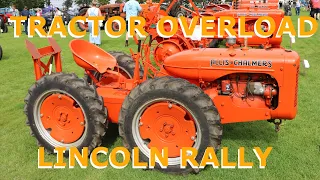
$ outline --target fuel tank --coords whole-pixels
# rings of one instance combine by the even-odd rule
[[[234,73],[264,73],[279,78],[279,80],[283,78],[283,74],[287,66],[293,67],[299,65],[299,55],[293,51],[280,48],[268,49],[244,49],[222,48],[207,48],[202,49],[196,48],[197,49],[188,50],[169,56],[164,61],[163,67],[171,75],[188,79],[200,79],[204,81],[213,81],[223,76]]]

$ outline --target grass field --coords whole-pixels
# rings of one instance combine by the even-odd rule
[[[320,179],[320,118],[319,114],[320,100],[320,73],[319,58],[320,30],[313,37],[305,39],[297,39],[292,48],[300,54],[301,60],[308,59],[312,67],[306,71],[304,75],[300,75],[299,92],[299,107],[297,117],[292,121],[286,121],[282,127],[279,133],[275,133],[273,124],[266,122],[256,122],[225,125],[224,129],[223,146],[229,148],[229,159],[237,162],[237,149],[242,146],[246,148],[246,160],[255,162],[253,169],[215,169],[208,167],[197,175],[189,175],[185,177],[169,175],[154,171],[146,171],[131,168],[131,164],[123,170],[118,170],[111,167],[99,170],[89,166],[86,170],[79,167],[72,169],[37,169],[37,144],[35,139],[29,135],[29,128],[25,124],[25,117],[23,113],[24,101],[28,88],[34,83],[33,64],[30,56],[25,47],[24,40],[28,37],[24,35],[17,39],[13,38],[13,30],[11,26],[8,34],[0,34],[0,43],[4,52],[3,60],[0,61],[0,162],[0,179],[128,179],[216,179]],[[82,77],[84,71],[74,63],[68,45],[71,37],[65,39],[55,38],[63,50],[63,72],[74,72]],[[252,150],[256,145],[264,149],[269,146],[274,147],[267,160],[267,168],[259,169],[258,160]],[[102,48],[106,50],[120,50],[130,52],[124,48],[124,37],[117,39],[110,39],[103,33]],[[123,146],[118,135],[116,126],[111,126],[102,144],[111,149],[118,146]],[[30,40],[39,47],[47,46],[47,39],[34,38]],[[283,46],[289,48],[289,37],[284,37]],[[44,158],[48,161],[55,162],[56,156],[52,155]],[[293,23],[297,26],[297,17],[293,16]],[[131,47],[137,49],[131,41]],[[308,15],[304,11],[301,15]],[[102,155],[99,159],[105,159]]]

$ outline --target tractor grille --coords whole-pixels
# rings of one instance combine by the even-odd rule
[[[297,66],[296,79],[296,83],[295,92],[294,107],[298,106],[297,105],[297,101],[298,91],[298,83],[299,77],[300,65]]]

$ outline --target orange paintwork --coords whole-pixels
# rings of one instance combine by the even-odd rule
[[[238,32],[238,18],[242,16],[246,16],[246,25],[245,30],[250,32],[254,32],[253,26],[257,19],[262,16],[268,16],[274,18],[276,28],[280,26],[281,21],[284,16],[284,11],[275,9],[269,10],[256,8],[252,9],[248,8],[244,9],[236,9],[226,10],[214,11],[209,7],[217,6],[212,4],[202,11],[200,16],[215,16],[216,19],[223,16],[227,16],[234,17],[236,21],[235,32]],[[167,51],[161,50],[165,53],[157,53],[157,51],[153,52],[156,60],[163,59],[162,56],[167,53],[171,54],[170,50],[171,51],[175,51],[179,49],[185,50],[200,46],[207,47],[212,39],[224,39],[228,36],[226,34],[225,37],[221,38],[214,37],[210,38],[204,38],[200,41],[191,41],[190,38],[185,38],[181,29],[181,26],[175,36],[169,38],[165,43],[169,47],[170,45],[173,49],[164,48],[169,50]],[[147,22],[145,27],[145,31],[155,39],[159,44],[163,44],[163,38],[159,37],[158,33],[155,28],[149,28],[156,23],[163,15],[161,10],[159,14],[157,11],[158,6],[152,6],[153,11],[146,11],[143,15]],[[275,32],[272,37],[266,38],[261,38],[255,35],[247,40],[247,46],[254,47],[258,47],[271,48],[269,47],[277,48],[281,48],[282,37],[276,37]],[[244,38],[237,37],[236,43],[240,46],[244,46],[245,42]],[[212,31],[217,32],[217,23]],[[171,29],[169,24],[164,26],[168,29]],[[197,15],[194,11],[193,14],[195,16]],[[192,19],[188,19],[189,23]],[[265,29],[267,31],[267,25]],[[175,1],[170,2],[174,3]],[[159,2],[162,3],[162,1]]]
[[[105,72],[109,69],[113,69],[116,65],[116,59],[111,55],[95,45],[87,42],[87,41],[79,39],[71,41],[71,42],[69,46],[73,54],[73,57],[76,63],[81,67],[87,70],[96,70],[101,73]],[[87,50],[89,50],[89,54]]]
[[[170,108],[168,102],[160,102],[150,106],[142,115],[140,121],[141,124],[139,128],[141,137],[143,139],[148,139],[151,141],[148,145],[149,148],[154,147],[161,149],[167,147],[169,151],[167,156],[170,158],[179,157],[181,147],[192,147],[195,142],[193,140],[196,136],[196,129],[194,121],[189,114],[188,115],[186,110],[181,107],[174,104],[170,104],[171,106]]]
[[[238,9],[256,9],[254,8],[261,9],[278,9],[278,5],[279,7],[278,3],[259,3],[253,4],[247,3],[249,4],[244,3],[240,3],[242,4],[238,5]]]
[[[268,75],[274,78],[274,82],[269,82],[279,88],[279,98],[277,107],[274,109],[268,107],[265,100],[263,101],[260,96],[256,96],[253,101],[247,99],[244,101],[240,98],[236,96],[232,96],[218,95],[218,86],[208,86],[206,91],[215,103],[222,118],[222,123],[230,123],[252,121],[256,120],[279,119],[294,119],[297,110],[296,101],[297,73],[300,62],[300,58],[296,52],[290,52],[280,48],[267,50],[263,49],[252,49],[248,50],[219,48],[220,49],[202,49],[188,50],[171,56],[166,59],[162,71],[176,77],[182,77],[189,80],[208,82],[214,82],[219,79],[223,79],[234,74],[238,74],[240,78],[239,84],[247,82],[247,78],[241,81],[241,77],[246,77],[248,73],[252,75],[261,74]],[[258,66],[243,66],[248,60]],[[211,60],[215,60],[214,64]],[[262,80],[256,79],[258,82]],[[234,81],[235,79],[230,78]]]
[[[50,129],[50,135],[56,140],[60,142],[67,143],[72,143],[78,140],[82,135],[85,129],[84,122],[85,124],[84,115],[80,107],[75,107],[75,101],[67,95],[59,94],[53,94],[45,99],[41,106],[40,111],[42,124],[45,129]]]
[[[145,41],[142,45],[142,51],[138,53],[131,52],[133,58],[136,64],[133,79],[129,79],[123,76],[120,72],[116,70],[116,60],[108,53],[84,40],[71,40],[70,46],[75,62],[84,69],[89,76],[93,77],[90,71],[97,71],[104,74],[101,80],[95,79],[97,93],[103,97],[104,103],[108,111],[108,120],[114,123],[118,123],[119,114],[123,101],[133,88],[145,81],[147,77],[151,78],[165,76],[171,76],[185,79],[201,88],[212,100],[217,108],[223,124],[261,120],[280,119],[292,119],[296,116],[297,110],[297,98],[300,58],[296,52],[283,49],[284,48],[250,49],[247,46],[241,49],[230,46],[230,48],[192,48],[193,42],[184,38],[189,45],[186,50],[179,52],[177,51],[167,57],[163,57],[159,71],[154,67],[150,59],[150,47],[149,42]],[[33,44],[27,40],[27,47],[36,63],[35,68],[35,72],[37,79],[42,77],[44,73],[39,73],[37,69],[41,63],[46,67],[40,59],[47,55],[57,57],[56,62],[62,62],[59,55],[61,50],[53,39],[49,39],[51,46],[37,50]],[[158,103],[156,107],[150,108],[142,118],[142,122],[153,126],[152,118],[158,118],[153,111],[159,110],[163,110],[171,116],[167,119],[168,122],[180,115],[178,112],[172,113],[167,110],[165,105]],[[156,138],[157,145],[164,144],[167,146],[181,145],[190,146],[188,138],[175,144],[171,144],[165,141],[160,142],[161,138]],[[45,115],[55,113],[52,109],[50,103],[44,102],[42,111]],[[149,133],[145,127],[139,127],[143,138],[152,138],[155,132]],[[158,136],[169,136],[173,135],[170,127],[155,125],[160,131],[162,126],[166,133]],[[179,117],[179,125],[193,129],[190,124],[185,125],[183,119]],[[66,107],[71,107],[71,105],[69,97],[64,97]],[[140,62],[143,64],[144,76],[140,78]],[[71,117],[77,117],[81,114],[70,111]],[[60,102],[55,98],[47,100],[49,102]],[[173,107],[175,111],[182,112],[180,107]],[[277,17],[283,13],[277,11],[273,11]],[[170,42],[180,45],[180,41],[170,40]],[[238,11],[228,12],[237,17]],[[170,48],[176,48],[171,44],[164,46]],[[169,154],[172,157],[176,156],[176,151]],[[62,117],[60,120],[66,121],[67,117]],[[177,33],[176,37],[182,38]],[[68,108],[63,110],[68,112]],[[81,131],[78,127],[76,131]],[[61,68],[56,69],[60,72]],[[262,10],[258,12],[266,12]],[[252,11],[245,11],[248,13]]]
[[[53,39],[50,38],[48,39],[50,46],[44,47],[39,49],[38,50],[34,44],[33,44],[28,40],[26,40],[26,46],[32,57],[34,64],[34,71],[36,79],[37,80],[38,80],[45,75],[45,74],[50,73],[50,64],[55,64],[55,68],[56,72],[61,72],[62,70],[61,57],[61,49],[58,45]],[[45,64],[40,60],[43,58],[47,56],[51,56],[47,64]]]

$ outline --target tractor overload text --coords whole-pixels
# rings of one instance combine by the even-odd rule
[[[286,16],[282,19],[279,26],[275,24],[275,20],[269,16],[261,16],[255,23],[252,31],[246,31],[245,27],[246,21],[246,17],[240,16],[237,21],[234,17],[224,16],[217,18],[214,16],[206,16],[200,17],[196,16],[189,20],[185,17],[181,17],[177,18],[169,16],[163,16],[158,22],[155,27],[159,35],[165,38],[172,37],[181,29],[185,37],[190,38],[196,36],[204,38],[245,37],[249,38],[255,36],[266,38],[271,36],[282,37],[283,34],[287,34],[293,37],[305,38],[311,36],[316,33],[318,26],[317,22],[313,17],[302,16],[298,18],[298,26],[296,31],[291,18]],[[45,26],[46,22],[43,17],[33,16],[28,19],[29,24],[28,37],[33,38],[36,34],[43,38],[51,37],[55,34],[60,35],[63,39],[69,35],[75,38],[81,38],[85,36],[86,31],[78,31],[76,27],[77,22],[85,23],[88,22],[93,22],[92,31],[94,36],[98,36],[99,24],[103,24],[104,17],[87,17],[79,16],[72,18],[68,25],[64,24],[62,17],[58,16],[53,19],[51,26],[48,32],[45,31],[43,27]],[[121,16],[113,16],[104,23],[104,30],[107,35],[112,38],[118,38],[126,32],[126,22]],[[144,28],[146,21],[143,17],[136,16],[138,17],[131,17],[129,21],[129,33],[131,38],[136,33],[142,38],[148,35]],[[20,37],[21,33],[21,23],[26,21],[27,18],[22,16],[10,16],[12,17],[8,20],[14,24],[14,37]],[[119,31],[114,31],[112,28],[113,21],[119,24]],[[234,26],[238,26],[238,30],[233,29]]]

